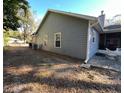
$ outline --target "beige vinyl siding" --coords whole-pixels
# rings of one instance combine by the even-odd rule
[[[40,28],[38,33],[37,44],[43,44],[44,35],[48,34],[48,39],[47,46],[43,46],[43,49],[46,50],[53,52],[62,54],[67,55],[78,58],[84,59],[86,58],[87,42],[88,23],[88,21],[86,20],[81,19],[73,17],[60,14],[52,13],[50,13],[46,18],[43,24]],[[58,32],[61,32],[61,48],[54,48],[54,34]]]

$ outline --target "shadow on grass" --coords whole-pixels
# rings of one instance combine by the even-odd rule
[[[18,76],[16,75],[8,74],[5,72],[3,72],[7,75],[5,76],[9,76],[5,79],[4,80],[4,86],[7,85],[14,83],[19,83],[21,86],[21,84],[34,83],[38,83],[42,85],[42,84],[46,84],[50,86],[53,86],[57,88],[73,88],[78,89],[76,88],[81,89],[89,89],[102,90],[100,89],[105,90],[109,90],[107,89],[114,91],[112,90],[119,92],[120,92],[121,88],[122,87],[118,84],[106,84],[91,82],[89,82],[81,80],[70,80],[66,78],[56,78],[52,76],[50,77],[38,77],[33,75],[35,74],[32,74],[36,72],[32,72],[31,72],[27,74],[23,75],[18,75]]]

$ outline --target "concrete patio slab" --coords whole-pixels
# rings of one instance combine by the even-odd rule
[[[96,55],[90,60],[89,60],[87,64],[91,65],[90,66],[102,68],[106,69],[110,69],[115,71],[119,71],[120,73],[121,69],[121,62],[115,60],[111,60],[104,56],[100,56]]]

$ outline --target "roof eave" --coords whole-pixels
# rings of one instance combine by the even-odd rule
[[[98,19],[95,17],[88,16],[84,15],[80,16],[82,15],[79,16],[78,14],[76,15],[75,13],[75,15],[71,13],[67,12],[61,11],[50,9],[48,9],[46,13],[41,22],[36,31],[36,35],[37,35],[40,28],[47,15],[50,13],[54,13],[61,14],[74,17],[88,20],[93,20],[94,21]]]
[[[118,28],[114,29],[105,29],[104,28],[103,33],[112,33],[117,32],[121,32],[121,28]]]
[[[90,16],[86,15],[73,13],[69,12],[61,11],[50,9],[48,11],[55,13],[66,15],[79,18],[89,20],[97,20],[97,17]]]

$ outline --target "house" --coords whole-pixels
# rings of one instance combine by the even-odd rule
[[[104,27],[104,29],[102,33],[100,33],[100,41],[104,41],[103,42],[99,42],[99,49],[103,49],[108,48],[111,50],[116,50],[116,48],[121,48],[121,25],[115,24],[116,25],[111,25]]]
[[[100,45],[100,48],[104,48],[109,44],[105,42],[109,39],[105,39],[106,37],[109,38],[109,36],[110,35],[106,36],[109,32],[109,34],[118,32],[120,33],[120,29],[119,31],[106,31],[110,29],[106,28],[108,27],[104,28],[104,22],[105,16],[102,11],[101,16],[97,17],[89,16],[85,15],[66,12],[55,10],[48,10],[38,28],[34,36],[33,37],[33,43],[37,44],[38,46],[38,48],[42,48],[44,50],[57,53],[60,54],[66,55],[77,58],[82,59],[84,59],[86,63],[95,53],[96,53]],[[120,47],[119,45],[115,45],[115,47]],[[115,36],[114,34],[114,36],[112,35],[114,38]],[[100,38],[103,37],[105,38]],[[103,43],[105,44],[102,44]]]

